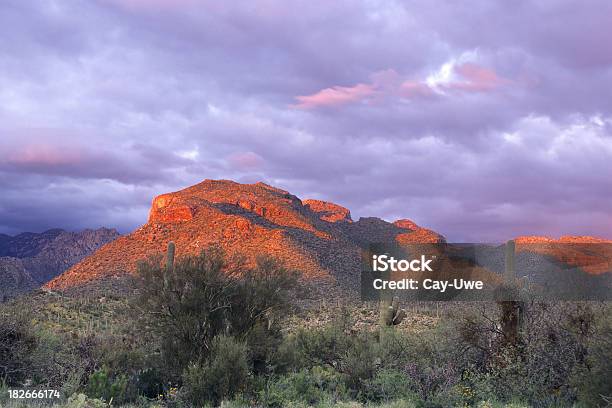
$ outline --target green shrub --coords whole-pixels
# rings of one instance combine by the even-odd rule
[[[345,375],[347,386],[351,389],[358,393],[362,387],[363,383],[369,380],[374,376],[376,369],[376,350],[374,346],[375,343],[369,338],[367,336],[354,338],[350,348],[345,352],[340,361],[339,370]]]
[[[341,359],[351,348],[354,341],[354,336],[348,334],[348,330],[344,321],[335,321],[330,324],[320,329],[300,329],[292,336],[287,339],[287,348],[294,351],[287,354],[283,357],[293,359],[292,363],[296,365],[295,369],[309,368],[321,365],[327,365],[333,367],[337,367]]]
[[[500,334],[493,323],[497,320],[482,310],[479,318],[472,317],[462,323],[457,331],[463,336],[458,346],[468,350],[469,359],[458,360],[463,372],[462,384],[474,389],[476,400],[517,401],[536,407],[546,407],[550,406],[569,407],[583,400],[586,407],[605,403],[606,392],[610,393],[610,373],[609,362],[612,340],[611,331],[597,325],[609,318],[609,305],[584,302],[532,302],[527,304],[526,311],[521,327],[518,344],[511,347],[499,339]]]
[[[404,372],[394,369],[383,369],[376,372],[373,378],[364,381],[362,385],[362,391],[361,395],[362,399],[369,401],[381,402],[389,402],[400,399],[411,400],[416,399],[415,394],[410,388],[409,380]]]
[[[316,366],[309,369],[304,369],[296,373],[292,373],[277,379],[271,381],[260,393],[260,397],[261,403],[268,407],[285,407],[290,402],[302,402],[310,406],[324,402],[329,402],[341,400],[347,398],[347,391],[345,385],[345,381],[342,375],[329,367],[324,367]]]
[[[135,310],[143,316],[144,328],[159,340],[165,369],[170,380],[179,381],[183,371],[190,363],[206,361],[210,354],[213,340],[217,335],[226,334],[251,342],[253,346],[253,358],[258,370],[264,368],[269,357],[268,347],[277,347],[274,341],[280,322],[290,308],[289,293],[296,285],[297,274],[284,268],[269,258],[258,258],[255,268],[248,268],[239,258],[227,261],[224,252],[217,246],[205,250],[198,256],[181,257],[175,264],[171,272],[161,265],[161,258],[156,258],[139,264],[136,284],[139,294],[134,304]]]
[[[105,408],[109,405],[103,401],[99,399],[95,399],[89,398],[84,394],[76,394],[71,396],[62,408]]]
[[[377,354],[380,359],[381,366],[385,368],[401,370],[407,364],[413,361],[421,353],[417,350],[418,342],[414,337],[416,336],[391,328],[382,328],[377,345]],[[422,336],[428,335],[425,332]]]
[[[385,364],[397,369],[401,369],[407,376],[410,389],[423,401],[430,402],[434,400],[437,395],[446,395],[461,379],[460,355],[457,351],[457,344],[447,333],[447,328],[441,325],[433,329],[425,330],[419,333],[401,334],[402,337],[386,335],[381,339],[381,345],[388,345],[390,351],[382,354]],[[395,357],[397,362],[393,363]]]
[[[148,345],[137,336],[132,337],[128,337],[120,335],[115,336],[106,334],[101,334],[96,336],[94,350],[93,349],[94,358],[98,364],[105,366],[112,373],[135,373],[145,368],[150,362],[146,361],[145,354],[150,351]]]
[[[528,405],[523,404],[519,403],[511,403],[513,402],[507,403],[494,402],[487,400],[485,401],[481,401],[474,406],[477,408],[530,408],[530,406]]]
[[[106,369],[102,369],[93,373],[90,377],[85,391],[86,395],[92,398],[99,399],[109,402],[121,403],[126,401],[127,397],[127,390],[128,380],[126,376],[122,375],[115,378],[110,377]]]
[[[578,398],[580,406],[591,407],[606,406],[612,399],[612,365],[610,362],[612,358],[612,316],[605,314],[597,324],[595,331],[596,335],[591,338],[588,344],[588,356],[583,367],[577,369],[572,379],[572,383],[577,389]]]
[[[37,367],[32,364],[31,357],[37,346],[37,339],[31,326],[28,316],[19,316],[13,315],[11,310],[2,310],[0,313],[0,377],[8,386],[21,386],[27,379],[31,379],[36,373]]]
[[[163,374],[158,370],[154,368],[147,368],[136,375],[135,379],[137,394],[148,398],[156,398],[164,393],[165,380]]]
[[[198,364],[194,363],[188,366],[183,377],[183,392],[187,401],[194,405],[201,406],[209,402],[217,405],[224,399],[231,398],[246,388],[249,376],[247,360],[247,350],[245,345],[236,341],[232,337],[218,336],[213,341],[211,359]]]
[[[305,359],[301,351],[297,347],[297,342],[296,335],[291,334],[284,338],[283,338],[277,349],[271,354],[269,364],[272,372],[279,375],[294,371],[298,371],[307,366],[311,366],[313,364],[306,364]]]
[[[275,359],[282,341],[282,335],[279,329],[275,327],[269,327],[262,322],[258,322],[245,336],[245,340],[249,351],[249,359],[251,363],[252,371],[257,375],[269,373],[275,366]]]

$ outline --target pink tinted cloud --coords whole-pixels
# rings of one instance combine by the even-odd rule
[[[377,92],[375,86],[371,84],[365,84],[361,83],[351,87],[334,86],[330,88],[326,88],[311,95],[301,96],[297,96],[295,99],[299,102],[291,106],[295,108],[306,109],[328,106],[335,106],[342,105],[353,102],[361,101],[372,96]]]
[[[60,148],[56,146],[41,144],[31,144],[12,152],[8,154],[8,163],[16,166],[37,167],[74,165],[83,162],[83,154],[75,149]]]
[[[234,167],[241,170],[252,170],[259,169],[263,167],[264,161],[262,157],[255,153],[250,151],[248,152],[241,152],[235,153],[227,157],[228,162]]]
[[[405,98],[410,98],[429,97],[434,95],[434,92],[426,83],[412,80],[407,80],[401,83],[400,90],[400,95]]]
[[[509,82],[508,80],[498,76],[496,72],[492,70],[473,63],[465,63],[454,68],[454,71],[464,80],[449,83],[444,87],[453,90],[457,90],[471,92],[485,92],[493,90]]]
[[[345,87],[341,86],[335,86],[323,89],[311,95],[299,96],[294,97],[298,102],[290,107],[301,109],[311,109],[325,107],[334,107],[364,101],[379,101],[387,97],[398,97],[406,99],[426,99],[441,93],[439,91],[486,92],[494,90],[510,81],[497,75],[495,71],[473,63],[465,63],[454,67],[453,71],[459,79],[441,84],[433,88],[423,80],[416,80],[412,79],[402,80],[399,74],[393,69],[384,70],[371,74],[371,83],[360,83],[354,86]]]

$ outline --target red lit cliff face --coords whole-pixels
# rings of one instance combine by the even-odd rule
[[[407,232],[402,232],[397,235],[395,239],[400,244],[432,243],[441,243],[445,242],[445,238],[441,235],[431,230],[419,226],[411,220],[405,219],[401,219],[392,223],[403,230],[407,230]]]
[[[612,241],[600,238],[589,236],[563,236],[558,239],[556,239],[544,236],[520,236],[515,239],[516,245],[525,244],[540,244],[553,243],[576,244],[594,244],[598,243],[603,244],[607,244],[612,243]]]
[[[185,203],[178,197],[176,197],[171,194],[164,194],[154,198],[151,209],[148,222],[172,222],[187,221],[192,219],[194,215],[195,209]]]
[[[160,195],[153,200],[148,222],[137,230],[108,244],[46,285],[47,288],[64,289],[107,277],[124,276],[135,271],[137,261],[165,252],[168,242],[175,241],[178,255],[196,254],[211,244],[220,244],[230,256],[240,252],[252,262],[258,254],[268,254],[282,260],[288,267],[300,270],[306,278],[335,280],[358,279],[361,268],[360,249],[372,242],[393,242],[397,239],[426,240],[423,242],[435,242],[445,239],[432,231],[413,225],[411,230],[374,218],[363,218],[355,222],[351,220],[349,210],[338,205],[317,200],[301,200],[288,192],[262,183],[241,184],[230,181],[205,180],[201,183],[177,192]]]
[[[585,272],[596,275],[608,272],[612,269],[612,240],[607,240],[589,236],[563,236],[558,239],[541,236],[522,236],[515,239],[517,252],[533,252],[549,256],[561,262],[571,266],[578,267]]]
[[[330,222],[352,222],[350,211],[344,207],[336,204],[319,200],[309,199],[303,201],[303,204],[311,209],[314,213],[318,214],[321,219]]]

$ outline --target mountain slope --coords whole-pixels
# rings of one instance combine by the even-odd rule
[[[85,230],[81,232],[69,232],[58,229],[49,230],[42,233],[23,233],[13,237],[6,235],[0,236],[0,279],[3,283],[0,289],[0,298],[11,297],[35,288],[45,283],[92,253],[104,244],[113,240],[119,236],[116,230],[102,228],[97,230]]]
[[[348,210],[338,205],[317,200],[301,200],[288,192],[262,183],[242,184],[224,180],[207,180],[178,192],[160,195],[153,200],[148,222],[131,234],[124,236],[109,244],[47,284],[46,288],[65,289],[108,277],[125,275],[134,272],[137,260],[164,252],[169,241],[174,241],[177,246],[177,255],[196,254],[210,244],[220,244],[228,254],[242,253],[252,262],[258,254],[269,254],[283,261],[288,267],[301,270],[309,279],[352,280],[355,285],[360,269],[360,248],[371,242],[393,242],[397,239],[433,242],[441,242],[445,239],[432,231],[423,229],[412,223],[410,228],[401,223],[397,225],[375,218],[365,218],[353,223]]]
[[[10,257],[2,257],[0,260],[0,280],[2,284],[0,287],[0,302],[4,302],[6,300],[19,294],[24,293],[36,288],[38,285],[26,269],[21,259]]]
[[[563,236],[558,239],[541,236],[522,236],[515,239],[517,253],[523,253],[530,252],[535,253],[549,257],[569,267],[576,267],[592,275],[600,275],[612,271],[612,240],[609,240],[587,236]]]

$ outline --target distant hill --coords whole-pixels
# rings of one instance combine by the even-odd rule
[[[42,285],[63,272],[104,245],[120,236],[118,232],[113,229],[101,228],[96,230],[86,230],[79,232],[69,232],[59,229],[54,229],[39,233],[24,233],[14,236],[0,235],[0,296],[0,301],[31,290]]]
[[[317,200],[302,200],[286,191],[262,183],[242,184],[225,180],[206,180],[198,184],[177,192],[160,195],[153,200],[148,222],[129,235],[118,238],[47,284],[47,288],[66,289],[109,277],[124,276],[135,271],[136,261],[164,252],[169,241],[174,241],[177,246],[177,255],[196,254],[212,243],[220,244],[228,254],[242,253],[251,261],[259,254],[269,254],[283,261],[289,267],[301,270],[307,279],[342,280],[350,279],[356,285],[360,269],[360,249],[371,242],[444,242],[444,237],[430,230],[423,228],[408,220],[401,220],[393,224],[377,218],[363,218],[357,221],[352,220],[349,210],[339,205]]]
[[[558,239],[553,239],[549,237],[537,236],[523,236],[515,239],[518,253],[535,253],[547,256],[570,267],[576,267],[587,273],[594,275],[609,273],[612,269],[612,240],[608,240],[589,236],[563,236]]]

